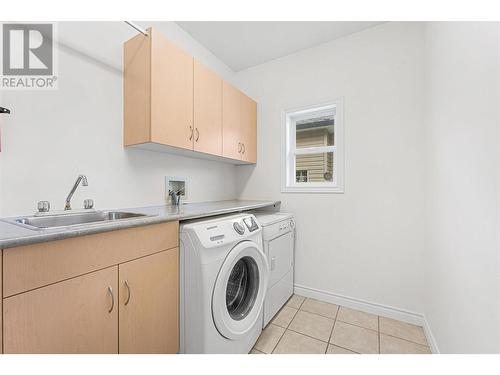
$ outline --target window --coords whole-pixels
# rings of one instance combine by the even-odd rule
[[[343,121],[342,114],[342,99],[334,102],[322,105],[301,108],[284,112],[283,138],[284,142],[284,158],[282,192],[323,192],[342,193],[344,189]]]
[[[297,170],[296,173],[296,182],[307,182],[308,180],[308,170]]]

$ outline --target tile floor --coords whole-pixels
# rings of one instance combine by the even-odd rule
[[[344,354],[431,354],[422,327],[375,315],[296,295],[293,295],[287,303],[264,330],[252,350],[252,354]]]

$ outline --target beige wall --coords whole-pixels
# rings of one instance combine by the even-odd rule
[[[422,150],[424,146],[423,121],[423,76],[424,40],[423,25],[419,23],[388,23],[237,73],[234,80],[258,102],[258,161],[256,166],[238,166],[237,181],[241,198],[282,200],[282,211],[295,213],[298,225],[295,269],[296,283],[310,288],[418,312],[423,312],[421,286],[423,243],[423,213],[424,199],[422,183],[424,176]],[[346,153],[345,194],[321,194],[281,193],[281,119],[283,110],[332,101],[340,97],[344,98]]]
[[[428,115],[426,123],[426,185],[426,268],[423,277],[425,296],[425,313],[442,353],[500,353],[500,306],[499,263],[500,255],[498,231],[499,225],[499,176],[500,78],[500,24],[492,22],[444,22],[426,24],[426,78],[427,86],[425,107]]]

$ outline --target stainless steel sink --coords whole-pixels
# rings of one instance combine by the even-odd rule
[[[117,211],[94,211],[90,212],[64,213],[51,215],[23,217],[21,218],[5,219],[5,221],[25,227],[34,230],[51,229],[75,226],[96,224],[136,218],[147,217],[146,214]]]

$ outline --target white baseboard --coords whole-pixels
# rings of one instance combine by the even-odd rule
[[[424,323],[423,327],[425,335],[426,335],[427,341],[431,350],[433,354],[440,354],[440,352],[436,341],[429,324],[427,320],[424,315]]]
[[[436,342],[429,325],[423,314],[409,311],[393,307],[333,293],[312,288],[301,285],[295,284],[294,289],[295,294],[351,308],[377,315],[395,319],[412,324],[422,326],[432,353],[438,354],[439,350]]]

